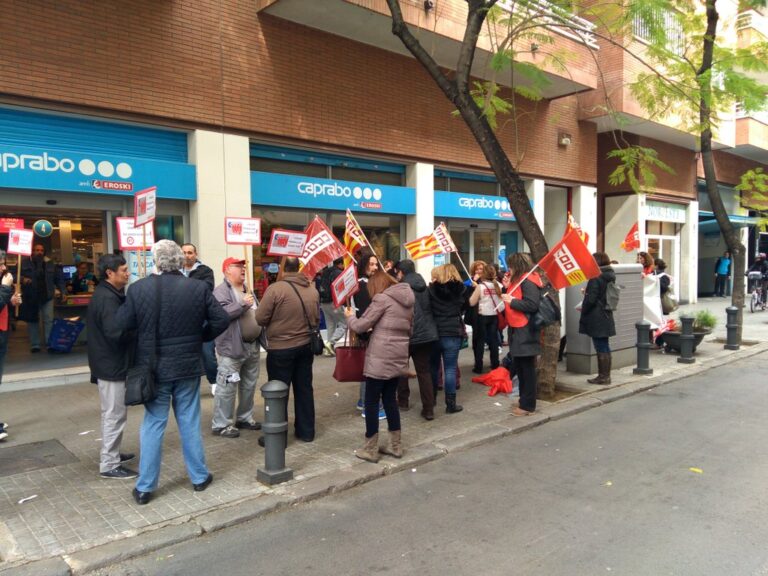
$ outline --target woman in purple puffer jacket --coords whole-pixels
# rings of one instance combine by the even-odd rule
[[[408,371],[409,347],[415,298],[411,289],[407,284],[399,283],[386,272],[380,271],[370,277],[367,288],[372,301],[361,318],[356,318],[354,309],[347,307],[345,311],[349,328],[359,334],[370,332],[363,372],[366,378],[365,404],[366,440],[363,449],[355,451],[356,457],[376,463],[379,459],[379,452],[401,458],[402,453],[400,415],[396,397],[398,378]],[[390,442],[384,447],[378,447],[378,413],[380,400],[386,413]]]

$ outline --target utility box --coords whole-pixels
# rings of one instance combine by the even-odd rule
[[[636,364],[636,341],[637,335],[635,323],[643,319],[643,305],[642,268],[641,264],[617,264],[612,266],[616,276],[616,282],[621,290],[618,310],[613,312],[617,335],[609,339],[612,352],[612,368],[619,368]],[[580,310],[575,309],[583,300],[582,289],[586,288],[586,283],[566,289],[566,303],[565,310],[567,345],[566,343],[567,360],[566,365],[569,372],[585,374],[597,374],[597,363],[596,354],[590,337],[579,333]]]

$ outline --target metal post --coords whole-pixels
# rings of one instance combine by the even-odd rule
[[[637,332],[637,367],[633,369],[633,374],[648,375],[652,374],[653,370],[649,366],[649,361],[651,345],[651,324],[643,319],[635,324]]]
[[[695,358],[693,356],[694,342],[695,338],[693,334],[693,328],[694,318],[689,316],[684,316],[679,319],[682,325],[682,330],[680,338],[680,357],[676,360],[680,363],[690,364],[695,362]]]
[[[736,350],[740,349],[740,343],[738,337],[738,322],[737,324],[738,307],[730,306],[726,308],[727,322],[726,321],[727,336],[727,341],[723,348],[730,350]]]
[[[257,469],[257,480],[262,483],[272,485],[293,479],[293,470],[285,466],[285,455],[288,425],[287,418],[287,404],[289,389],[288,385],[281,381],[271,380],[261,387],[261,392],[265,402],[265,415],[262,427],[265,445],[265,467]]]

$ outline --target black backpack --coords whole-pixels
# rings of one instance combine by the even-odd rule
[[[556,302],[557,294],[550,286],[541,288],[539,307],[536,313],[532,316],[531,321],[534,328],[539,329],[561,322],[561,310]]]
[[[318,290],[320,297],[320,301],[323,303],[328,303],[332,302],[331,286],[333,279],[333,273],[336,268],[334,267],[328,267],[322,270]]]

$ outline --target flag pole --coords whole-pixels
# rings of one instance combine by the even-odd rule
[[[457,251],[453,253],[455,253],[462,267],[470,280],[472,280],[472,278],[458,251]]]
[[[364,232],[361,226],[360,226],[351,210],[347,209],[347,213],[352,219],[355,225],[362,235],[365,241],[367,246],[371,249],[371,251],[376,258],[378,262],[380,270],[383,270],[383,264],[373,248],[370,242]],[[354,257],[352,257],[352,258],[354,262]]]
[[[22,279],[21,275],[22,265],[22,255],[17,253],[17,270],[16,283],[15,294],[17,295],[21,294],[21,287]],[[15,307],[15,314],[18,318],[19,312],[19,303]]]

